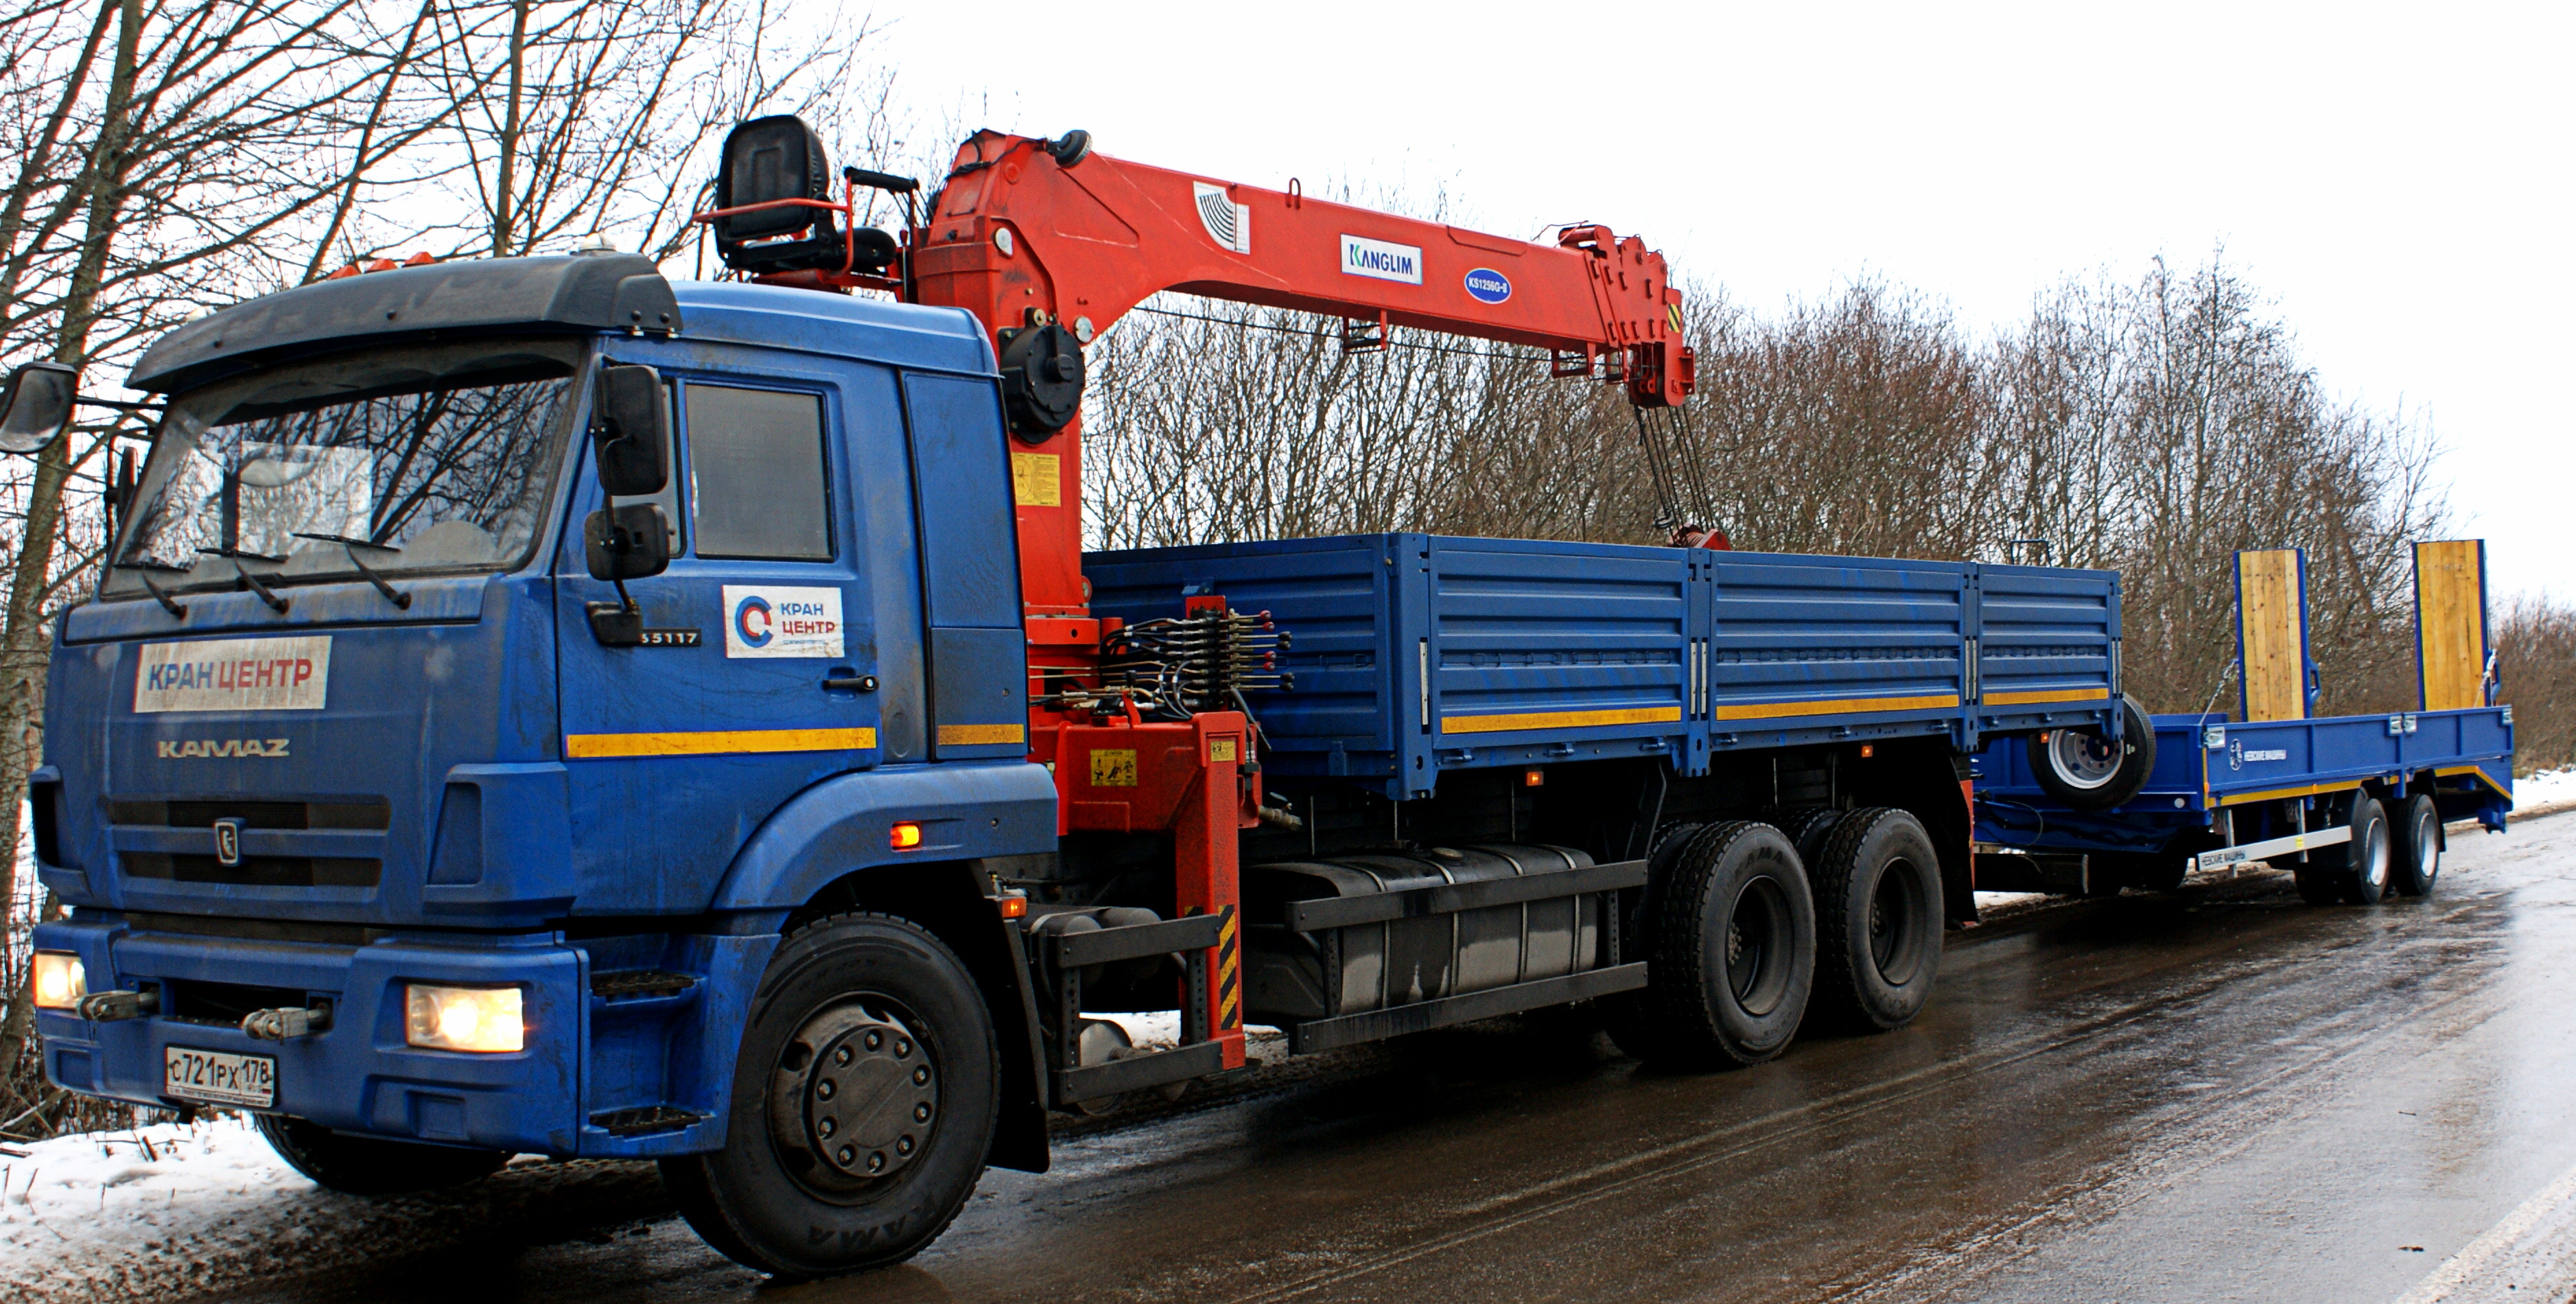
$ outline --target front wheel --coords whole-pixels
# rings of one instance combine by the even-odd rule
[[[662,1173],[689,1224],[714,1248],[749,1267],[788,1277],[826,1276],[900,1262],[927,1245],[954,1219],[980,1178],[999,1114],[997,1037],[974,981],[950,947],[908,920],[876,914],[847,914],[809,924],[784,942],[762,980],[737,1061],[724,1150],[663,1160]]]

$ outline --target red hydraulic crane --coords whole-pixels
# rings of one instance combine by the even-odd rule
[[[728,139],[711,222],[728,265],[761,281],[822,289],[881,288],[909,302],[967,308],[993,333],[1003,374],[1033,686],[1030,753],[1056,771],[1061,831],[1169,832],[1175,854],[1176,911],[1229,917],[1200,992],[1184,1003],[1185,1041],[1218,1041],[1228,1068],[1243,1062],[1233,943],[1237,831],[1255,823],[1261,798],[1251,722],[1224,701],[1201,702],[1182,719],[1148,719],[1116,692],[1057,694],[1046,685],[1100,685],[1103,644],[1117,639],[1115,623],[1091,619],[1081,564],[1080,348],[1150,296],[1165,290],[1342,318],[1347,348],[1383,348],[1393,327],[1411,327],[1550,350],[1554,375],[1619,382],[1638,409],[1676,409],[1693,389],[1693,355],[1683,342],[1683,305],[1659,253],[1596,224],[1564,227],[1553,244],[1533,243],[1306,197],[1154,167],[1090,152],[1087,132],[1049,140],[984,131],[965,141],[927,213],[909,216],[912,180],[845,168],[843,199],[834,202],[819,140],[792,117],[746,122]],[[900,242],[856,225],[861,185],[907,196],[907,232]],[[1189,620],[1225,622],[1222,599],[1192,599]],[[1667,482],[1665,514],[1681,523]]]

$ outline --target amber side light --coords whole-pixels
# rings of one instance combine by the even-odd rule
[[[923,843],[923,834],[919,823],[908,821],[893,823],[890,829],[890,847],[896,850],[908,850],[918,848]]]

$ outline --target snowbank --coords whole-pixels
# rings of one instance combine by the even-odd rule
[[[2541,772],[2516,779],[2514,783],[2514,806],[2517,811],[2526,811],[2541,806],[2576,801],[2576,767]]]
[[[0,1158],[0,1298],[55,1301],[168,1299],[453,1245],[472,1238],[518,1244],[536,1243],[668,1212],[669,1203],[650,1165],[521,1161],[501,1174],[451,1191],[382,1199],[351,1197],[323,1190],[285,1165],[242,1117],[220,1117],[185,1126],[171,1123],[8,1146]]]

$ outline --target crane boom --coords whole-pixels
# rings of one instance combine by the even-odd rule
[[[1621,382],[1639,407],[1677,406],[1692,389],[1692,357],[1682,342],[1682,302],[1659,253],[1596,224],[1568,227],[1549,245],[1305,197],[1294,182],[1284,191],[1227,182],[1066,147],[1068,143],[986,131],[967,139],[915,238],[908,295],[918,302],[967,308],[1006,344],[1013,332],[1057,322],[1086,342],[1154,293],[1169,291],[1343,318],[1363,348],[1397,325],[1552,350],[1556,375],[1591,375]],[[1079,419],[1014,449],[1025,603],[1031,617],[1083,615]]]

